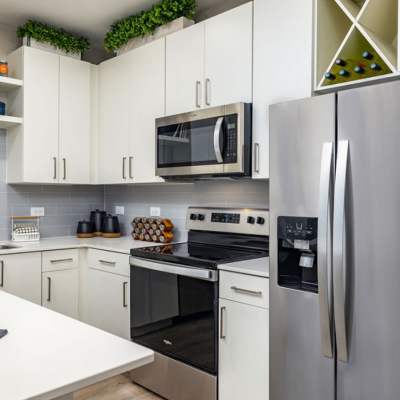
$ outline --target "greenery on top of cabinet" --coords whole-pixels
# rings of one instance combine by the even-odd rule
[[[59,49],[71,54],[81,53],[89,49],[90,45],[88,39],[83,37],[79,37],[67,32],[62,29],[33,20],[29,20],[17,29],[17,36],[21,38],[26,37],[35,39],[35,40],[49,44]]]
[[[106,50],[111,51],[115,51],[132,39],[137,37],[144,36],[153,32],[157,28],[176,19],[184,16],[193,20],[196,10],[196,0],[163,0],[155,5],[149,10],[128,17],[116,22],[111,26],[110,31],[106,34],[104,42]]]

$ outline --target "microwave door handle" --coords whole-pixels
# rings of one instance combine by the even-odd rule
[[[214,149],[216,158],[218,163],[223,163],[222,151],[221,150],[220,143],[220,139],[222,132],[222,126],[224,119],[224,117],[219,117],[217,120],[214,131]]]

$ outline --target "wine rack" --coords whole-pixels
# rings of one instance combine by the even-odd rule
[[[315,27],[315,91],[331,90],[342,87],[391,77],[400,76],[399,53],[397,37],[399,28],[398,24],[399,0],[316,0]]]

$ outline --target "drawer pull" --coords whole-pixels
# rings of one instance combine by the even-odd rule
[[[224,306],[222,306],[220,310],[220,339],[224,340],[226,339],[225,326],[224,322],[224,318],[226,311],[226,307]]]
[[[123,307],[126,308],[128,307],[128,305],[126,301],[126,297],[127,289],[128,282],[123,282]]]
[[[4,287],[4,262],[2,259],[0,262],[1,267],[0,268],[1,268],[1,272],[0,287]]]
[[[66,258],[64,259],[56,259],[50,260],[50,263],[54,264],[56,263],[69,262],[73,262],[73,258]]]
[[[51,302],[51,278],[49,277],[47,277],[48,283],[48,287],[47,302]]]
[[[250,295],[260,297],[262,296],[262,291],[256,291],[240,288],[235,286],[231,286],[231,289],[236,292],[238,293]]]
[[[117,263],[112,261],[102,260],[100,258],[99,262],[103,264],[111,266],[115,266],[116,264]]]

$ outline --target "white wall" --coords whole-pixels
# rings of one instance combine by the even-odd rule
[[[7,25],[0,22],[0,59],[5,58],[8,54],[14,50],[19,46],[18,41],[16,34],[16,27]]]

